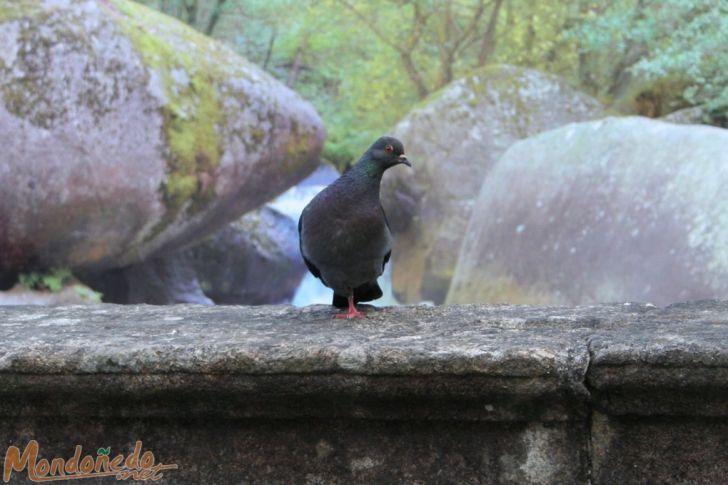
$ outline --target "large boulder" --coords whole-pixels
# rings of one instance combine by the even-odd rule
[[[571,122],[605,117],[603,106],[594,99],[573,89],[557,77],[530,69],[504,65],[489,67],[451,84],[402,120],[392,132],[404,142],[406,152],[414,164],[414,171],[388,171],[384,178],[382,188],[382,199],[393,229],[400,232],[395,239],[393,254],[393,284],[396,296],[407,303],[428,300],[440,303],[445,299],[474,201],[489,170],[508,147],[516,141]]]
[[[217,304],[246,304],[251,305],[285,303],[290,303],[307,270],[299,253],[297,227],[293,220],[272,208],[265,206],[243,216],[194,247],[187,250],[183,253],[191,264],[205,294]]]
[[[0,273],[12,273],[32,267],[67,266],[88,272],[131,265],[169,252],[204,237],[296,183],[317,167],[324,136],[322,123],[311,104],[222,45],[198,33],[179,22],[128,0],[61,0],[49,1],[30,0],[0,4],[0,229]]]
[[[169,254],[157,257],[123,268],[97,272],[82,272],[78,274],[84,282],[102,294],[105,302],[125,304],[147,303],[160,305],[182,303],[205,304],[246,304],[250,305],[290,303],[306,269],[298,250],[298,238],[296,225],[290,218],[266,205],[244,215],[194,246]]]
[[[113,269],[105,272],[89,274],[79,274],[83,281],[101,294],[105,302],[124,304],[138,304],[142,303],[158,305],[164,305],[184,303],[209,305],[213,304],[213,300],[206,296],[201,286],[194,268],[182,252],[177,252],[148,259],[143,262],[120,269]]]
[[[728,130],[705,126],[674,124],[635,117],[569,125],[514,144],[495,166],[482,187],[462,250],[447,302],[495,302],[569,304],[586,304],[602,301],[643,301],[661,305],[684,300],[728,297]]]
[[[681,109],[673,112],[660,118],[664,121],[680,124],[709,124],[710,116],[705,107],[701,106],[692,107]]]

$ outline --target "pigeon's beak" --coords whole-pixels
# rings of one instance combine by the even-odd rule
[[[404,154],[403,154],[398,157],[398,163],[404,164],[408,166],[408,167],[412,167],[412,165],[411,163]]]

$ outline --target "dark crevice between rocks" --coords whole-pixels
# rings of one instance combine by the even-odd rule
[[[0,291],[5,291],[10,289],[17,283],[18,279],[18,275],[15,273],[0,273]]]

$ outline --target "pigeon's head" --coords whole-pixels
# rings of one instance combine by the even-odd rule
[[[384,170],[399,164],[404,164],[411,167],[411,163],[404,154],[404,148],[401,141],[393,137],[383,136],[376,141],[369,149],[367,153],[369,159],[375,162]]]

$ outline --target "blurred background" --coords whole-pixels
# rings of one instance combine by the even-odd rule
[[[0,304],[122,303],[293,304],[330,303],[330,292],[306,272],[298,252],[296,221],[308,200],[350,166],[379,135],[399,136],[414,167],[390,169],[382,183],[381,198],[396,237],[393,258],[382,279],[387,295],[376,303],[470,303],[587,304],[596,302],[639,301],[663,305],[689,299],[728,298],[728,3],[722,0],[640,0],[537,2],[521,0],[323,0],[319,1],[183,0],[0,0]]]

